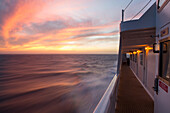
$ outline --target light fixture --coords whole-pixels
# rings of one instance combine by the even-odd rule
[[[144,50],[150,50],[154,48],[148,46],[144,48],[146,49]]]
[[[134,54],[138,53],[134,51],[133,54]]]
[[[127,54],[133,54],[131,52],[127,52]]]
[[[141,50],[137,50],[137,53],[141,53],[142,51]]]

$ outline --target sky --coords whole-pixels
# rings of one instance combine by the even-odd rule
[[[118,53],[119,41],[119,25],[121,21],[121,10],[125,8],[130,1],[131,0],[0,0],[0,54],[64,54],[114,54]],[[149,0],[134,0],[127,10],[125,12],[125,19],[127,20],[133,17]],[[139,15],[135,18],[138,18],[153,4],[155,0],[152,0],[148,7]]]

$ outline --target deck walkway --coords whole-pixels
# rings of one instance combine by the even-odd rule
[[[120,80],[118,90],[117,100],[117,104],[116,113],[153,113],[154,111],[154,103],[153,101],[144,89],[131,70],[128,65],[122,65],[122,66],[120,74]]]

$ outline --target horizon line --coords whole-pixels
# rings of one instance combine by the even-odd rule
[[[78,53],[80,54],[74,53],[62,53],[64,54],[58,53],[7,53],[3,54],[5,53],[0,53],[0,55],[118,55],[118,53],[104,53],[106,54],[100,53]]]

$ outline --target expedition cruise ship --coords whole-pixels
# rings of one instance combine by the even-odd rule
[[[124,10],[122,10],[122,20],[120,24],[120,37],[119,54],[119,58],[117,72],[103,96],[94,111],[94,113],[170,113],[170,35],[169,31],[170,27],[170,0],[157,0],[140,18],[136,20],[124,21]]]

